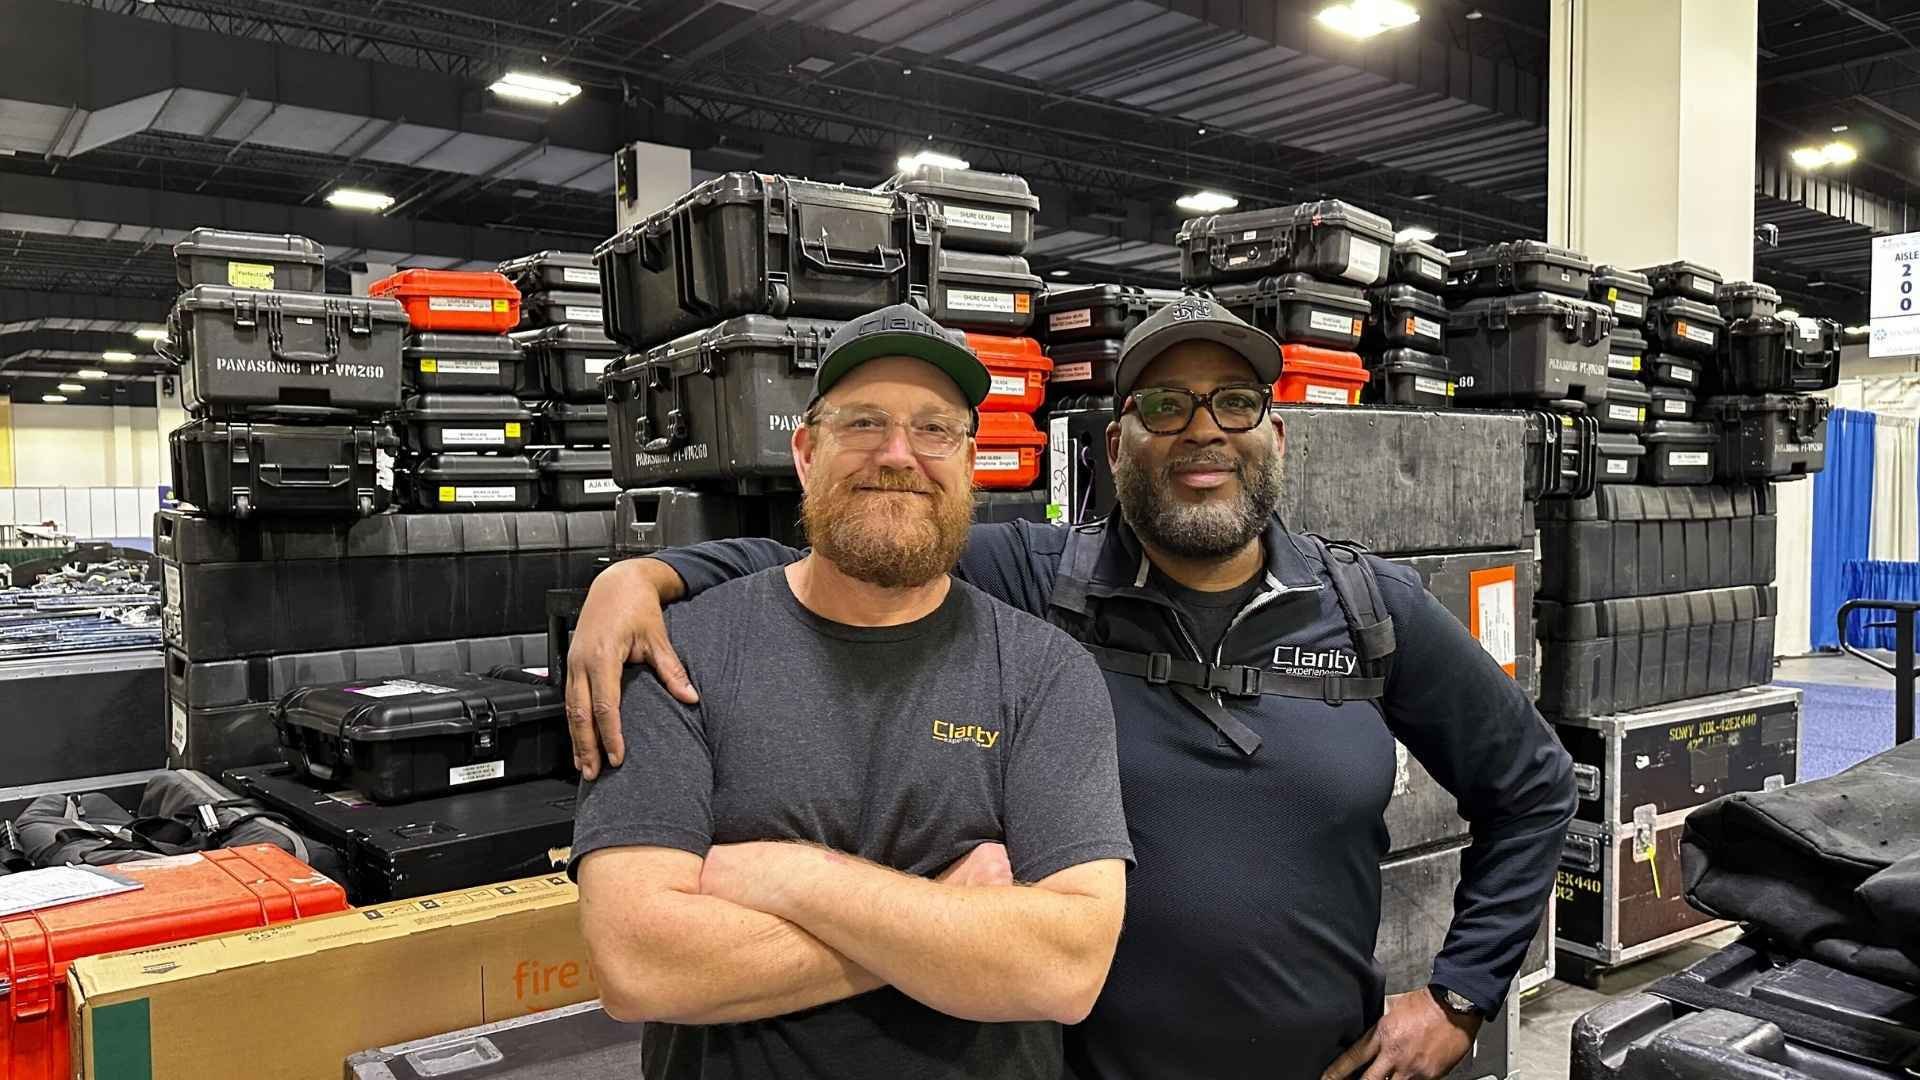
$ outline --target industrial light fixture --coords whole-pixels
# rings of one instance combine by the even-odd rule
[[[950,170],[970,170],[970,163],[963,159],[931,151],[923,150],[910,155],[901,155],[896,162],[896,166],[899,171],[908,172],[923,166],[937,167]]]
[[[1468,11],[1464,17],[1466,20],[1473,21],[1481,20],[1485,17],[1484,12],[1476,8]]]
[[[1357,39],[1367,39],[1386,31],[1401,28],[1417,22],[1420,17],[1418,11],[1402,0],[1346,0],[1323,9],[1316,17],[1321,24],[1332,30]]]
[[[1417,226],[1412,226],[1401,229],[1397,232],[1395,237],[1396,241],[1407,241],[1424,242],[1433,240],[1438,234],[1433,230]]]
[[[86,386],[79,384],[67,383],[63,383],[58,385],[57,389],[66,393],[80,393],[86,391]]]
[[[1857,150],[1851,144],[1836,140],[1819,147],[1806,146],[1793,149],[1790,154],[1793,164],[1802,169],[1812,171],[1831,165],[1844,165],[1855,161],[1858,156]]]
[[[1062,278],[1068,276],[1070,272],[1067,268],[1060,268],[1050,271],[1050,276],[1057,278]]]
[[[570,82],[519,72],[510,72],[488,87],[492,92],[503,97],[549,107],[556,107],[566,104],[581,93],[581,87]]]
[[[1866,336],[1870,331],[1870,327],[1865,325],[1846,326],[1845,333],[1849,336]]]
[[[338,208],[374,212],[382,212],[392,206],[395,200],[392,196],[367,190],[350,188],[337,188],[327,196],[326,201],[331,205]]]
[[[1799,314],[1796,310],[1789,308],[1783,308],[1776,311],[1776,318],[1785,321],[1792,321],[1799,318]]]
[[[165,327],[144,327],[134,331],[134,335],[137,339],[154,342],[167,340],[169,333]]]
[[[1239,205],[1238,199],[1232,196],[1208,190],[1190,193],[1181,197],[1175,203],[1181,209],[1197,213],[1216,213],[1234,208]]]
[[[1849,130],[1849,125],[1845,124],[1838,124],[1832,126],[1830,130],[1834,133],[1843,133]]]
[[[112,350],[101,353],[101,359],[110,362],[134,362],[137,358],[133,352],[119,350]]]
[[[95,369],[87,369],[76,372],[77,376],[84,380],[100,380],[105,379],[109,376],[106,371]]]
[[[44,403],[54,404],[64,403],[68,401],[67,397],[57,394],[42,395],[41,399]]]

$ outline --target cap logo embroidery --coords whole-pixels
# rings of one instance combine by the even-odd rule
[[[1186,321],[1194,319],[1207,319],[1213,316],[1211,305],[1204,299],[1194,297],[1175,302],[1167,309],[1174,321]]]

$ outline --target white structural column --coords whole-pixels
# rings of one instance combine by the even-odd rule
[[[1727,280],[1752,280],[1757,64],[1757,0],[1552,0],[1548,238],[1601,262],[1634,268],[1685,258],[1721,271]]]

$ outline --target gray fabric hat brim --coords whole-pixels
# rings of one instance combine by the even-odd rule
[[[1237,325],[1212,319],[1193,319],[1175,322],[1127,343],[1116,367],[1115,382],[1115,409],[1119,410],[1143,371],[1172,346],[1190,341],[1210,341],[1228,348],[1245,359],[1263,384],[1270,385],[1279,380],[1283,365],[1281,348],[1273,337],[1254,327],[1244,324]]]

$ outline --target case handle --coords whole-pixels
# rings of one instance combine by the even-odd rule
[[[351,481],[351,468],[343,464],[334,464],[323,466],[294,466],[271,463],[261,463],[256,468],[261,485],[278,488],[314,488],[329,489],[343,487]]]
[[[641,443],[641,452],[655,455],[668,453],[688,440],[686,417],[680,404],[680,387],[681,373],[667,364],[648,364],[644,411],[636,425],[636,434]],[[657,395],[665,399],[666,408],[661,434],[650,436],[654,426],[652,419]]]
[[[802,256],[808,264],[817,269],[846,274],[883,277],[898,274],[906,265],[907,256],[903,249],[877,244],[870,251],[849,249],[851,254],[867,258],[836,258],[830,245],[830,238],[823,235],[818,238],[801,238],[799,245]]]
[[[1601,869],[1600,843],[1596,838],[1579,834],[1570,833],[1565,839],[1559,865],[1565,868],[1589,874],[1597,874]]]

